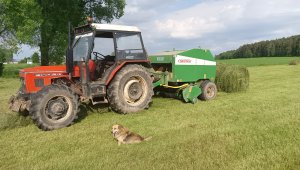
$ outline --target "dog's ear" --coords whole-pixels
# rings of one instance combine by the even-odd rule
[[[118,129],[123,129],[124,127],[122,125],[118,125]]]
[[[129,132],[129,129],[121,125],[119,125],[118,128],[123,130],[125,133]]]

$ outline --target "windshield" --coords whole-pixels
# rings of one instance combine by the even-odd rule
[[[73,60],[76,61],[82,61],[82,59],[85,59],[88,54],[90,45],[92,44],[92,41],[93,33],[87,33],[89,34],[79,35],[75,36],[74,42],[73,45]]]
[[[144,58],[144,53],[141,40],[140,33],[119,33],[117,36],[117,50],[119,58],[132,59]]]
[[[115,56],[114,53],[115,53],[114,44],[113,38],[107,38],[99,37],[95,37],[94,42],[94,47],[93,51],[96,52],[98,52],[104,55],[105,56]],[[95,57],[94,55],[93,57]]]
[[[142,47],[140,38],[139,34],[125,34],[121,35],[121,36],[117,38],[118,50],[124,50],[131,49],[142,50]]]

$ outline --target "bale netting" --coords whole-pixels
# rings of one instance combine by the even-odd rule
[[[229,93],[243,91],[247,90],[249,86],[249,73],[248,69],[244,66],[236,65],[230,65],[219,63],[217,65],[216,77],[216,81],[215,82],[219,91],[223,91]]]

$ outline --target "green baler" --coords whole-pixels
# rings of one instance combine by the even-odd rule
[[[154,78],[154,82],[153,84],[155,93],[160,94],[171,97],[183,98],[185,102],[189,102],[196,103],[199,98],[203,100],[210,100],[216,97],[217,91],[216,85],[214,83],[215,78],[216,74],[216,62],[213,56],[209,50],[197,49],[192,49],[185,51],[177,51],[165,52],[150,56],[149,57],[151,64],[153,68],[151,72]]]

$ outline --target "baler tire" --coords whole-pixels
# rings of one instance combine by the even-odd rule
[[[77,114],[79,111],[79,103],[78,96],[68,87],[64,85],[59,85],[54,84],[45,87],[31,97],[31,106],[29,109],[30,114],[33,121],[39,128],[45,131],[63,128],[68,126],[72,124],[74,120],[78,118]],[[67,113],[60,113],[65,111]],[[60,114],[64,117],[62,117],[58,114]],[[54,118],[51,116],[57,116]],[[56,109],[56,111],[52,110]],[[57,119],[57,117],[61,117]]]
[[[110,106],[112,110],[118,113],[124,114],[136,112],[143,110],[148,108],[152,100],[152,96],[154,95],[153,89],[152,80],[149,73],[143,66],[136,64],[131,64],[125,66],[117,73],[112,81],[109,85],[107,91],[107,96]],[[132,85],[134,90],[131,91]]]
[[[201,95],[199,97],[200,100],[209,101],[207,100],[212,100],[216,97],[217,93],[217,88],[215,84],[215,83],[212,82],[208,80],[206,80],[202,82],[200,86],[202,91]]]

